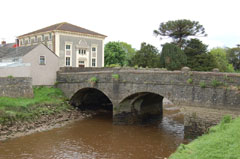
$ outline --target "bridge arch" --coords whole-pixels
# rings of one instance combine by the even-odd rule
[[[90,87],[87,87],[80,89],[73,94],[70,100],[70,104],[74,106],[79,108],[81,110],[101,110],[112,111],[113,109],[113,104],[110,98],[102,91],[96,88]]]
[[[147,122],[148,123],[154,121],[159,120],[162,118],[163,110],[163,96],[156,93],[144,91],[145,92],[137,92],[127,96],[119,102],[119,104],[117,108],[115,108],[114,113],[115,123],[129,123],[127,124],[143,123]]]

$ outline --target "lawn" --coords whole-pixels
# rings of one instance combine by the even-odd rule
[[[52,114],[69,109],[70,109],[69,105],[65,103],[65,98],[60,90],[56,88],[50,87],[37,87],[35,88],[34,89],[34,98],[16,98],[4,97],[0,97],[0,124],[4,125],[5,124],[11,124],[16,121],[20,121],[31,120],[37,119],[40,115],[48,114]]]
[[[192,142],[187,145],[185,145],[181,144],[175,153],[170,156],[169,159],[240,159],[240,118],[239,118],[232,120],[230,116],[225,116],[223,120],[222,120],[220,124],[210,129],[209,133],[202,136],[198,138]]]

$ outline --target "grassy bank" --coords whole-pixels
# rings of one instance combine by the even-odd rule
[[[71,109],[68,104],[64,103],[65,99],[60,89],[55,88],[43,87],[37,87],[39,88],[34,88],[34,98],[16,98],[4,97],[0,97],[0,123],[1,125],[12,124],[15,122],[20,121],[25,121],[37,119],[39,116],[48,114],[52,114],[66,110]]]
[[[176,152],[169,157],[169,159],[240,159],[240,118],[238,118],[233,120],[232,121],[230,116],[226,116],[221,122],[220,124],[210,129],[209,133],[202,136],[187,145],[180,145]]]

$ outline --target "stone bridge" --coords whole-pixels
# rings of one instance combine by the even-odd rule
[[[201,107],[224,109],[233,109],[240,108],[240,74],[211,72],[196,72],[185,69],[178,71],[166,71],[159,69],[145,69],[123,68],[61,68],[57,75],[57,84],[58,86],[70,100],[73,105],[81,107],[84,109],[88,107],[90,108],[96,109],[97,106],[108,109],[113,110],[113,121],[116,123],[133,123],[144,120],[150,116],[153,117],[158,117],[162,115],[162,102],[163,98],[167,98],[176,105],[180,106]]]

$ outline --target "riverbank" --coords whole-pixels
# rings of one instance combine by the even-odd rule
[[[199,137],[190,143],[186,145],[182,144],[178,147],[177,151],[170,156],[169,159],[239,159],[240,157],[240,150],[239,152],[240,146],[240,118],[235,118],[237,119],[232,120],[230,116],[225,116],[220,123],[216,126],[211,128],[208,133],[200,137]]]
[[[66,100],[62,93],[59,89],[47,87],[39,87],[34,89],[34,98],[18,98],[0,97],[0,141],[4,140],[17,137],[27,135],[36,132],[44,131],[49,130],[53,128],[60,127],[66,124],[71,122],[89,117],[91,115],[86,113],[82,113],[72,107],[66,103]]]

